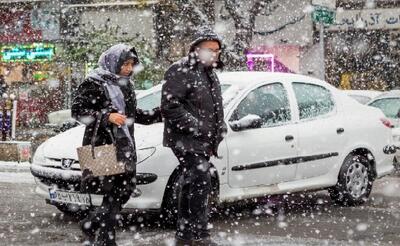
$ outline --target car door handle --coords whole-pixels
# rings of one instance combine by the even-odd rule
[[[337,131],[337,134],[342,134],[344,132],[344,128],[339,128],[335,131]]]
[[[294,137],[292,135],[289,135],[285,136],[285,141],[289,142],[290,141],[294,140]]]

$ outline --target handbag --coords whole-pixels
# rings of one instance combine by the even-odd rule
[[[91,145],[88,145],[77,148],[79,162],[82,172],[89,173],[95,177],[102,176],[107,176],[125,173],[125,164],[122,162],[118,162],[116,150],[114,137],[110,133],[113,143],[107,145],[95,146],[95,141],[100,123],[101,119],[101,113],[98,113],[96,124],[93,135],[91,141]]]

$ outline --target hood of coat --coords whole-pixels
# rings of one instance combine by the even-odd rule
[[[120,70],[122,65],[125,61],[129,59],[133,59],[135,64],[139,64],[139,59],[136,51],[134,47],[131,47],[125,44],[118,44],[111,47],[100,55],[98,62],[98,67],[90,72],[88,76],[97,80],[104,81],[106,77],[116,80],[124,77],[119,75]],[[124,79],[128,79],[132,74]]]
[[[224,48],[223,47],[222,39],[209,27],[205,26],[200,28],[196,32],[193,37],[193,41],[190,43],[189,54],[189,58],[192,64],[194,63],[191,61],[195,56],[195,50],[197,46],[201,43],[205,41],[215,41],[219,43],[220,49]],[[217,64],[216,68],[218,69],[222,69],[224,65],[221,60],[221,54],[220,54],[216,63]]]
[[[100,57],[98,62],[98,66],[104,70],[114,74],[118,74],[121,66],[123,62],[129,59],[134,59],[136,65],[139,61],[136,51],[134,48],[129,46],[125,44],[118,44],[109,48],[109,49],[102,53]]]

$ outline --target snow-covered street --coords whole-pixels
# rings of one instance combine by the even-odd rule
[[[245,205],[225,206],[221,208],[220,213],[211,220],[213,227],[212,232],[213,239],[220,245],[396,245],[400,238],[400,197],[398,193],[400,182],[400,177],[390,176],[377,181],[370,199],[365,206],[353,207],[340,207],[333,204],[326,192],[297,194],[287,199],[280,197]],[[0,240],[2,245],[79,245],[81,238],[77,219],[65,216],[54,207],[47,204],[33,192],[35,188],[33,179],[30,173],[28,164],[2,163],[0,170],[0,191],[2,195],[2,200],[0,210]],[[117,244],[122,245],[172,245],[174,230],[160,228],[157,222],[158,213],[151,213],[146,215],[132,215],[124,214],[125,222],[118,230]],[[273,202],[274,206],[266,206]]]

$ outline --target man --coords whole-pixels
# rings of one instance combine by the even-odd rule
[[[217,151],[219,143],[221,142],[226,131],[224,120],[223,108],[220,83],[213,69],[222,67],[220,56],[222,43],[218,36],[208,28],[200,28],[190,46],[189,56],[182,59],[171,66],[165,74],[165,83],[162,89],[161,113],[165,119],[164,140],[164,146],[170,147],[177,158],[182,168],[179,179],[181,190],[178,201],[178,217],[176,239],[177,245],[216,245],[211,241],[208,226],[208,201],[212,189],[210,169],[211,165],[209,161],[211,156],[218,156]]]

